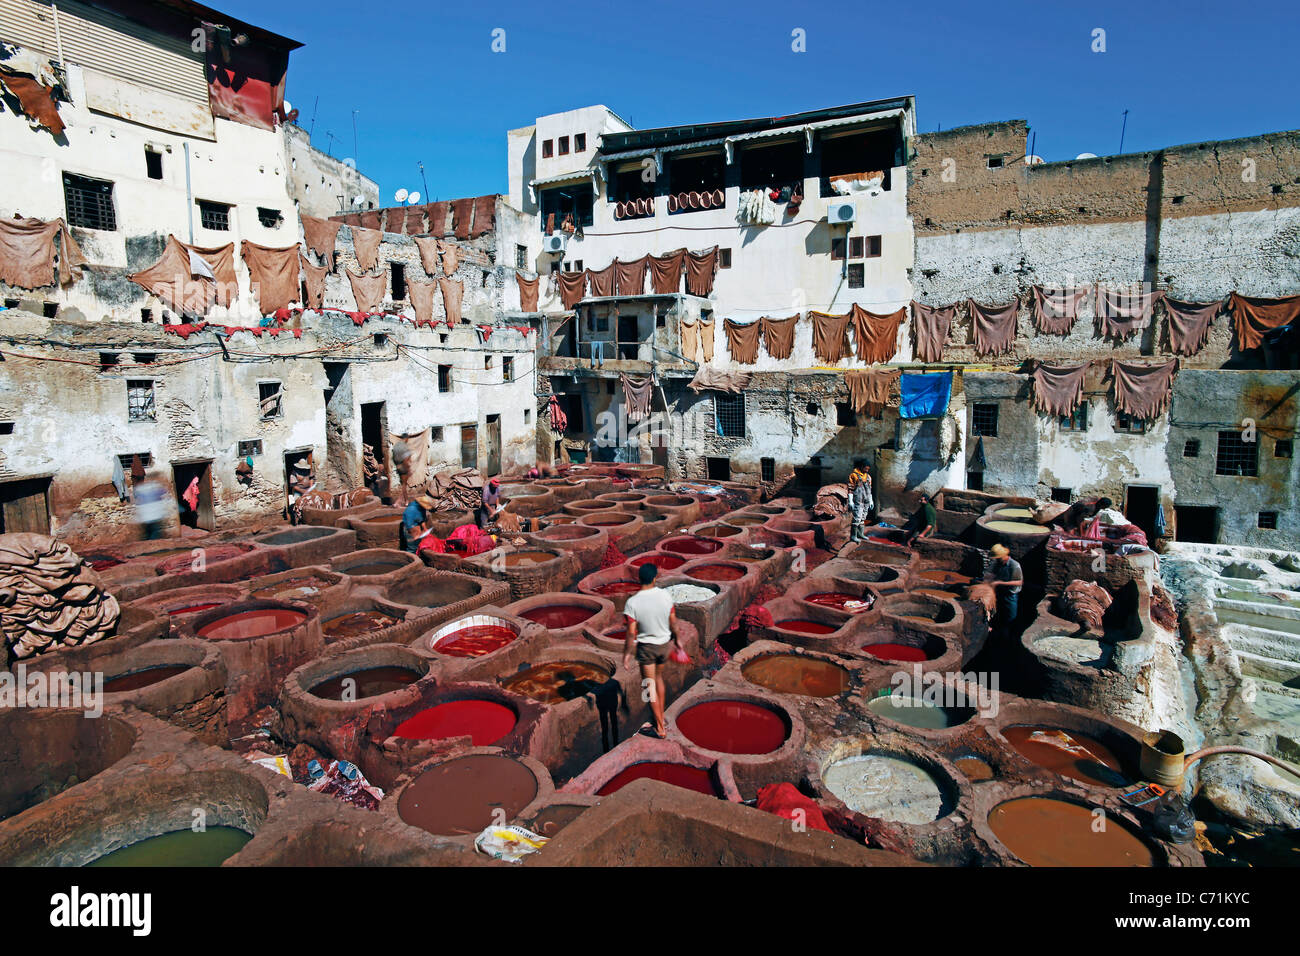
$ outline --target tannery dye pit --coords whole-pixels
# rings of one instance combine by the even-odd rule
[[[422,676],[419,672],[399,667],[376,667],[352,672],[323,681],[311,687],[309,691],[313,696],[329,700],[358,700],[383,695],[410,685]]]
[[[538,794],[538,782],[531,770],[522,763],[504,755],[472,754],[439,764],[422,772],[403,788],[398,799],[398,813],[403,821],[437,835],[453,836],[475,834],[494,821],[499,811],[507,819],[514,819]]]
[[[445,702],[419,712],[398,725],[393,732],[394,737],[421,740],[436,740],[459,737],[470,737],[474,746],[485,746],[495,743],[514,729],[518,718],[512,708],[490,700],[466,699]]]

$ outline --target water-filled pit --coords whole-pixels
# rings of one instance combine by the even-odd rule
[[[945,729],[963,724],[974,715],[974,708],[959,706],[944,707],[926,700],[893,693],[884,693],[870,700],[868,707],[875,714],[904,725],[920,729]]]
[[[241,850],[252,838],[251,834],[237,828],[226,826],[213,826],[197,832],[188,828],[147,838],[104,855],[86,864],[90,867],[216,867]]]
[[[832,662],[794,654],[769,654],[747,661],[741,668],[742,676],[752,683],[777,693],[825,698],[836,696],[850,687],[850,675],[848,670]]]
[[[470,754],[434,766],[424,771],[402,789],[398,802],[398,813],[403,821],[437,835],[452,836],[476,834],[499,819],[498,811],[503,812],[507,821],[515,818],[539,793],[538,779],[526,765],[503,755],[493,754]]]

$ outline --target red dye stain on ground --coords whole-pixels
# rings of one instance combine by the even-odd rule
[[[488,746],[501,739],[515,727],[518,719],[512,709],[495,701],[471,699],[446,702],[420,712],[403,722],[394,730],[393,735],[401,738],[427,740],[470,736],[474,746]]]
[[[306,620],[307,614],[290,608],[264,608],[239,613],[220,619],[207,625],[198,631],[199,636],[214,640],[247,639],[271,634],[290,628]]]
[[[661,762],[646,762],[635,764],[626,768],[614,777],[596,792],[598,796],[605,796],[616,792],[632,782],[641,779],[650,779],[668,783],[675,786],[713,796],[721,796],[708,771],[680,764]]]
[[[551,629],[561,629],[575,626],[592,617],[595,612],[592,608],[576,605],[549,605],[523,612],[521,616]]]
[[[450,656],[461,657],[483,656],[507,645],[517,637],[515,630],[503,625],[475,625],[462,628],[446,636],[433,647],[436,652]]]
[[[922,662],[930,659],[924,649],[907,645],[895,643],[866,644],[862,649],[869,654],[879,659],[897,662]]]
[[[776,750],[784,743],[787,735],[785,722],[779,714],[765,707],[747,701],[708,701],[686,709],[676,720],[677,727],[685,736],[697,745],[716,752],[734,754],[766,754]]]
[[[833,633],[837,628],[831,625],[809,620],[790,619],[776,622],[776,627],[794,632],[815,635],[823,635]]]

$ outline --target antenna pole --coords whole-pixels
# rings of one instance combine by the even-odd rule
[[[1036,132],[1035,130],[1031,137],[1030,154],[1031,156],[1036,155]]]
[[[424,187],[424,195],[427,203],[430,201],[430,196],[424,169],[422,161],[418,161],[417,164],[421,173],[422,183]]]
[[[1126,130],[1127,116],[1130,110],[1126,109],[1123,112],[1123,122],[1119,149],[1119,153],[1123,154],[1123,146]]]
[[[356,117],[359,110],[355,109],[352,112],[354,135],[354,157],[359,156],[357,133]]]

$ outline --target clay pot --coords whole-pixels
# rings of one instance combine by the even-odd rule
[[[725,205],[725,192],[721,189],[716,189],[713,194],[713,206],[720,208]]]
[[[679,208],[679,200],[677,194],[670,194],[667,200],[668,212],[673,213],[677,212]]]
[[[701,200],[700,192],[692,191],[687,194],[687,204],[690,209],[694,210],[700,208]]]

